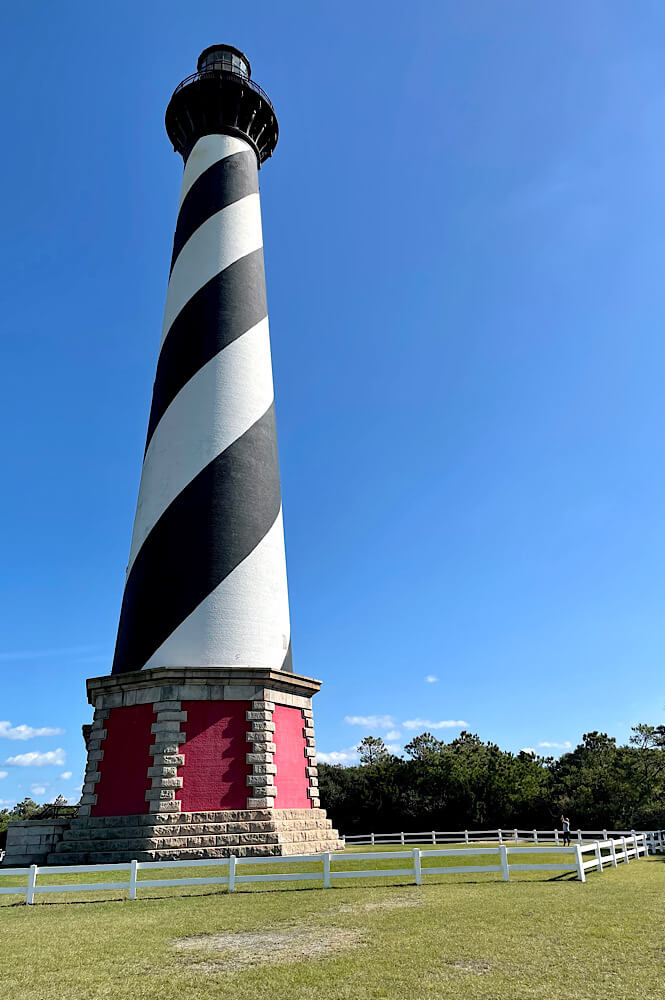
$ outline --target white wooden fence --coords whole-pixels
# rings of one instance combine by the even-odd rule
[[[26,905],[33,904],[36,894],[71,892],[96,892],[110,890],[129,890],[129,900],[137,900],[137,890],[144,888],[204,885],[223,885],[232,893],[242,883],[304,881],[316,883],[314,888],[329,888],[335,880],[363,878],[411,878],[420,886],[424,875],[500,873],[504,882],[509,880],[510,872],[547,871],[576,872],[578,880],[585,882],[588,869],[599,870],[648,855],[650,848],[663,850],[662,838],[659,847],[643,833],[568,847],[549,847],[519,846],[503,843],[490,847],[449,848],[392,852],[376,852],[352,854],[321,854],[284,857],[230,858],[165,862],[137,862],[81,866],[32,866],[28,868],[0,868],[0,876],[25,877],[26,884],[19,886],[0,886],[0,894],[25,896]],[[102,872],[128,872],[130,878],[123,881],[78,883],[38,883],[38,877]],[[224,873],[218,876],[150,879],[139,878],[139,872],[198,868],[221,868]],[[238,866],[279,865],[315,862],[321,865],[321,870],[308,872],[271,872],[263,874],[238,874]],[[427,866],[430,859],[441,857],[487,857],[498,856],[496,863],[454,866]],[[336,862],[381,861],[398,860],[400,867],[347,870],[332,867]],[[511,863],[511,857],[554,855],[561,855],[561,862]],[[584,860],[587,854],[594,854],[589,860]]]
[[[556,847],[563,842],[563,832],[558,829],[545,830],[508,828],[495,828],[487,830],[473,830],[439,831],[434,830],[385,833],[371,833],[355,835],[348,835],[343,838],[348,845],[372,845],[428,843],[439,844],[463,842],[469,844],[477,842],[520,843],[530,842],[537,846],[543,842],[553,842]],[[574,830],[570,830],[571,839],[580,844],[598,839],[605,841],[611,838],[632,837],[637,834],[637,830]],[[647,838],[661,846],[657,849],[664,850],[665,831],[638,831]]]

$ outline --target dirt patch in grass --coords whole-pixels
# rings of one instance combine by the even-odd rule
[[[476,960],[460,959],[447,963],[450,967],[458,971],[467,972],[476,975],[481,975],[489,973],[491,966],[489,962],[481,960]]]
[[[223,933],[194,936],[173,941],[175,950],[187,956],[187,969],[203,972],[224,971],[233,972],[258,966],[290,963],[327,957],[337,953],[362,946],[365,942],[361,931],[332,927],[324,928],[292,927],[281,930],[254,932]]]
[[[423,900],[412,897],[395,897],[382,900],[364,903],[356,903],[342,904],[335,908],[324,912],[328,914],[358,913],[411,908],[419,908],[423,906]]]

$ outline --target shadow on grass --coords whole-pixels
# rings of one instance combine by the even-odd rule
[[[143,903],[160,903],[166,900],[180,899],[217,898],[227,896],[259,896],[290,893],[309,893],[322,891],[322,886],[284,886],[276,885],[259,890],[246,889],[241,886],[237,887],[234,893],[229,893],[225,886],[219,889],[202,892],[180,892],[168,891],[163,894],[156,894],[154,885],[150,895],[140,895],[136,901]],[[34,905],[52,907],[131,902],[124,893],[120,896],[107,896],[95,898],[60,900],[48,900],[42,897]],[[445,888],[445,881],[429,881],[418,887],[414,882],[394,882],[389,885],[360,886],[335,884],[331,889],[340,891],[348,891],[359,888],[388,890],[397,888],[417,891],[424,888]],[[545,884],[568,883],[577,881],[576,873],[572,871],[541,879],[510,879],[513,884],[527,884],[538,882]],[[501,884],[500,880],[475,878],[458,879],[452,884],[465,886],[472,885],[484,886]],[[6,904],[3,908],[9,909],[26,906],[25,902],[20,900],[14,903]],[[177,890],[178,886],[169,886],[168,890]],[[141,890],[140,880],[136,889]]]

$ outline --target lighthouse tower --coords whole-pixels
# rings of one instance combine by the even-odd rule
[[[340,842],[319,804],[311,699],[321,683],[293,672],[287,582],[263,251],[258,172],[277,146],[278,126],[272,102],[252,78],[248,57],[230,45],[215,45],[201,53],[196,72],[177,86],[166,111],[166,132],[184,164],[164,318],[112,673],[88,680],[88,697],[95,710],[92,727],[85,727],[88,761],[78,818],[52,857],[52,861],[155,860],[298,853],[336,849]]]

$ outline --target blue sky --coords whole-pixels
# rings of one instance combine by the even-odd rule
[[[627,738],[631,724],[663,718],[664,487],[665,23],[663,4],[480,2],[214,4],[200,0],[91,5],[16,5],[5,13],[1,65],[4,105],[2,288],[2,571],[0,586],[0,798],[76,796],[84,762],[80,725],[89,720],[84,678],[110,671],[139,479],[182,165],[166,139],[162,118],[170,95],[206,45],[223,40],[244,49],[278,109],[281,138],[275,155],[260,174],[296,670],[325,682],[314,706],[320,755],[348,761],[359,738],[371,731],[398,747],[424,727],[452,739],[463,725],[513,751],[526,746],[555,753],[593,728]]]

